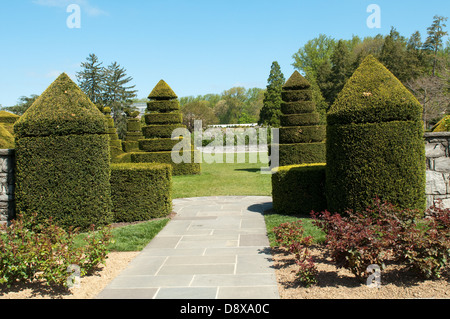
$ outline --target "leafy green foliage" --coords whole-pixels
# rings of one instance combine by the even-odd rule
[[[310,253],[309,248],[313,242],[313,238],[310,236],[305,236],[302,219],[297,221],[281,224],[273,229],[277,243],[283,248],[294,254],[296,263],[299,267],[297,274],[298,281],[305,287],[309,287],[317,283],[318,270]]]
[[[328,115],[328,120],[326,141],[327,147],[326,157],[327,169],[327,192],[328,209],[339,212],[349,209],[361,210],[369,205],[374,197],[379,197],[403,208],[425,209],[425,153],[423,141],[423,124],[421,120],[421,106],[410,92],[383,66],[373,56],[368,56],[354,73],[338,96]]]
[[[74,265],[80,268],[80,275],[83,276],[91,273],[106,260],[108,251],[107,247],[111,239],[111,229],[107,227],[96,228],[91,224],[90,231],[80,245],[75,239],[79,233],[77,229],[64,230],[56,225],[51,218],[46,220],[37,219],[37,213],[25,218],[20,215],[13,221],[11,226],[3,226],[0,230],[0,284],[4,284],[9,287],[17,282],[26,282],[36,279],[45,281],[50,285],[54,284],[60,286],[66,287],[70,286],[70,278],[72,274],[69,270],[70,266]]]
[[[172,169],[171,165],[165,164],[137,163],[123,163],[119,164],[111,164],[111,195],[115,222],[131,222],[148,220],[154,218],[165,217],[171,212],[172,206]]]
[[[110,185],[109,180],[110,171],[109,136],[105,135],[80,135],[37,137],[24,137],[16,140],[16,161],[17,165],[15,194],[17,211],[23,214],[25,218],[34,213],[38,213],[38,220],[53,217],[55,223],[64,228],[72,226],[86,230],[91,224],[106,225],[111,221]]]
[[[402,84],[394,75],[372,56],[368,56],[354,73],[336,99],[327,116],[328,125],[340,124],[361,123],[372,123],[394,121],[406,121],[410,120],[414,121],[421,120],[422,112],[422,107],[415,97]]]
[[[323,210],[327,207],[326,203],[325,188],[325,164],[302,164],[296,165],[278,167],[272,176],[272,192],[273,206],[275,211],[280,214],[291,215],[295,215],[300,214],[309,215],[312,210],[319,211]]]
[[[280,126],[279,116],[281,115],[280,107],[282,102],[281,95],[282,88],[285,82],[284,76],[277,61],[274,61],[272,64],[270,74],[268,80],[267,90],[264,94],[263,106],[260,113],[258,124],[267,126],[278,127]]]
[[[382,269],[387,261],[399,262],[407,268],[416,272],[421,278],[428,279],[441,278],[448,269],[450,253],[450,209],[443,209],[438,205],[431,207],[424,213],[420,210],[401,209],[389,203],[376,198],[370,206],[358,212],[351,210],[346,211],[345,214],[332,214],[327,211],[312,214],[315,219],[315,225],[323,230],[326,234],[326,243],[333,260],[338,266],[348,269],[358,277],[362,278],[368,266],[372,264],[378,264]]]
[[[66,229],[72,226],[86,230],[91,224],[104,225],[110,223],[110,189],[109,178],[110,170],[109,137],[106,133],[106,118],[67,75],[61,74],[15,124],[16,138],[16,187],[15,191],[16,211],[26,218],[31,214],[38,213],[38,220],[52,218],[57,225]]]
[[[280,129],[279,162],[280,166],[307,163],[324,162],[325,152],[325,143],[323,143],[325,127],[319,125],[320,121],[320,115],[316,110],[314,102],[312,100],[313,93],[310,83],[296,70],[288,80],[283,87],[282,94],[283,103],[281,109],[289,111],[288,115],[283,113],[280,117],[280,121],[281,125]],[[311,154],[316,150],[317,154]],[[299,113],[292,113],[296,111]]]
[[[103,115],[98,109],[71,79],[64,72],[46,89],[26,112],[19,119],[15,124],[14,129],[17,137],[57,135],[102,134],[106,134],[106,121]]]

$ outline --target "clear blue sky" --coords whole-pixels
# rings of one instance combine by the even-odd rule
[[[272,61],[278,61],[286,78],[294,72],[292,55],[309,40],[322,33],[338,39],[349,39],[354,34],[361,37],[379,34],[388,34],[392,25],[403,35],[408,37],[417,30],[425,37],[427,27],[431,25],[434,14],[450,17],[450,0],[402,0],[307,0],[146,0],[3,0],[0,4],[0,105],[10,106],[15,104],[20,96],[42,93],[61,72],[66,72],[75,82],[81,64],[90,53],[95,53],[106,66],[115,61],[127,69],[127,74],[133,77],[139,98],[145,98],[160,79],[164,79],[179,96],[220,93],[234,86],[255,87],[265,88]],[[70,15],[66,10],[69,4],[78,4],[81,9],[81,29],[70,29],[65,22]],[[366,10],[371,3],[379,5],[381,12],[381,28],[368,29],[366,21],[370,14]]]

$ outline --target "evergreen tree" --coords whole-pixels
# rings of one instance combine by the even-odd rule
[[[447,31],[443,31],[446,26],[445,22],[449,18],[435,15],[431,27],[427,28],[428,32],[427,31],[428,36],[423,46],[425,50],[432,52],[433,56],[433,62],[432,75],[435,76],[436,72],[438,56],[438,51],[442,48],[443,44],[443,37],[448,35]]]
[[[102,105],[111,108],[112,113],[119,136],[122,137],[126,128],[126,118],[124,113],[126,109],[128,109],[132,103],[132,101],[136,96],[136,90],[134,90],[135,86],[128,86],[128,83],[132,81],[132,77],[127,76],[125,69],[116,62],[114,62],[104,70],[104,82],[102,86],[103,90],[102,95]]]
[[[87,57],[86,62],[81,63],[82,71],[76,73],[78,81],[79,86],[82,90],[89,98],[89,99],[101,109],[103,108],[102,103],[103,93],[103,85],[105,78],[105,72],[104,68],[98,58],[95,54],[91,54]]]
[[[399,33],[396,29],[392,27],[389,35],[386,36],[385,39],[380,56],[380,62],[387,68],[403,83],[410,78],[410,69],[408,68],[406,56],[406,50],[407,42],[405,38],[399,34]]]
[[[342,89],[352,73],[350,56],[350,52],[348,47],[343,40],[339,40],[333,53],[330,58],[332,64],[329,82],[332,84],[328,93],[325,97],[330,106],[333,104],[336,97]]]
[[[266,125],[276,127],[280,127],[280,118],[281,112],[280,108],[282,101],[281,94],[282,88],[285,83],[285,79],[283,74],[277,61],[274,61],[272,64],[270,74],[268,80],[267,90],[264,94],[263,106],[261,110],[258,125]]]

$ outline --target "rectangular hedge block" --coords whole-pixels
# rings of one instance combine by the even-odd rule
[[[319,124],[320,119],[319,117],[319,113],[315,112],[311,113],[293,114],[284,115],[283,113],[280,117],[280,122],[282,127],[287,126],[302,126],[315,125]]]
[[[141,126],[140,119],[136,118],[131,118],[127,120],[127,132],[132,132],[141,131]]]
[[[172,166],[167,164],[135,163],[122,163],[120,164],[111,164],[111,195],[113,207],[114,222],[130,222],[143,221],[168,216],[172,210]]]
[[[145,116],[144,116],[146,124],[150,125],[157,124],[174,124],[181,123],[183,119],[182,118],[182,113],[178,112],[173,112],[169,113],[153,113],[145,114]]]
[[[309,101],[312,101],[312,91],[310,90],[294,90],[288,91],[284,90],[281,92],[282,100],[285,102]]]
[[[144,136],[149,139],[154,138],[170,138],[172,137],[172,133],[175,129],[182,128],[186,128],[186,126],[181,124],[170,124],[168,125],[153,125],[143,126],[142,131]]]
[[[16,160],[17,164],[15,198],[16,200],[17,212],[26,215],[37,213],[39,218],[47,219],[51,216],[58,225],[66,229],[70,227],[79,227],[83,230],[87,230],[93,224],[99,226],[111,223],[110,172],[110,148],[108,135],[87,135],[48,136],[44,137],[24,137],[16,139]]]
[[[279,144],[279,166],[295,165],[296,164],[322,163],[326,162],[326,146],[324,142],[319,143],[310,143],[288,144]]]
[[[272,188],[273,208],[278,214],[293,215],[309,215],[312,211],[319,212],[324,211],[327,207],[325,188],[326,164],[322,163],[305,164],[277,167],[272,175]]]
[[[291,127],[283,127],[279,128],[279,141],[283,144],[304,143],[321,142],[325,140],[326,136],[326,126],[293,126]]]
[[[150,112],[159,112],[163,113],[175,111],[179,110],[179,104],[178,100],[154,100],[156,101],[151,101],[147,103],[147,111]]]
[[[176,145],[183,141],[183,139],[182,138],[174,140],[170,138],[157,138],[155,139],[143,139],[139,140],[139,149],[143,151],[150,152],[167,151],[171,151],[174,147]],[[190,147],[190,142],[191,141],[187,140],[184,143],[185,147]]]
[[[281,112],[284,114],[296,114],[307,113],[311,113],[316,111],[316,106],[314,102],[312,101],[298,101],[294,102],[285,102],[281,103]]]
[[[181,163],[177,164],[173,162],[172,157],[172,151],[165,151],[163,152],[139,152],[131,153],[131,162],[136,163],[162,163],[171,164],[173,168],[173,175],[191,175],[200,174],[201,170],[201,166],[200,163],[194,163],[194,153],[199,151],[186,151],[190,153],[191,163]]]

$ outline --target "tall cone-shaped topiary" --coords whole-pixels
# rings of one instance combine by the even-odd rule
[[[135,163],[167,163],[173,165],[173,175],[188,175],[200,173],[200,163],[195,163],[194,151],[190,140],[184,140],[180,137],[172,138],[172,133],[177,129],[186,129],[186,126],[182,124],[182,116],[177,95],[164,80],[160,80],[148,97],[150,100],[147,105],[147,111],[144,116],[146,125],[142,127],[142,131],[144,138],[138,141],[140,152],[131,153],[131,161]],[[172,156],[175,151],[179,156],[187,154],[188,161],[183,160],[181,163],[175,163]],[[178,149],[176,152],[174,146]]]
[[[127,125],[127,130],[125,135],[123,144],[123,148],[125,152],[132,152],[139,151],[139,140],[143,139],[144,137],[142,133],[141,120],[138,116],[140,115],[139,111],[128,112]]]
[[[327,114],[327,156],[326,189],[329,211],[341,212],[347,209],[361,210],[372,204],[374,198],[378,197],[402,208],[417,209],[425,209],[425,156],[422,117],[422,106],[394,75],[372,56],[368,56],[361,64],[348,81]]]
[[[111,115],[111,108],[107,107],[106,107],[102,109],[107,122],[107,133],[110,138],[110,148],[111,162],[115,161],[117,157],[124,153],[122,149],[123,147],[122,142],[119,138],[115,127],[114,120]]]
[[[64,72],[48,87],[16,123],[14,127],[16,148],[16,187],[15,191],[17,212],[27,217],[37,212],[38,218],[47,219],[51,217],[57,224],[67,229],[72,226],[87,229],[93,224],[99,226],[111,223],[110,170],[109,137],[106,133],[107,125],[105,117],[73,81]]]
[[[319,125],[319,114],[316,110],[315,104],[312,100],[312,92],[310,83],[296,70],[284,85],[282,91],[282,99],[281,110],[282,114],[280,118],[281,126],[279,130],[279,165],[283,166],[296,164],[319,163],[324,163],[326,150],[324,141],[326,133],[325,126]]]

